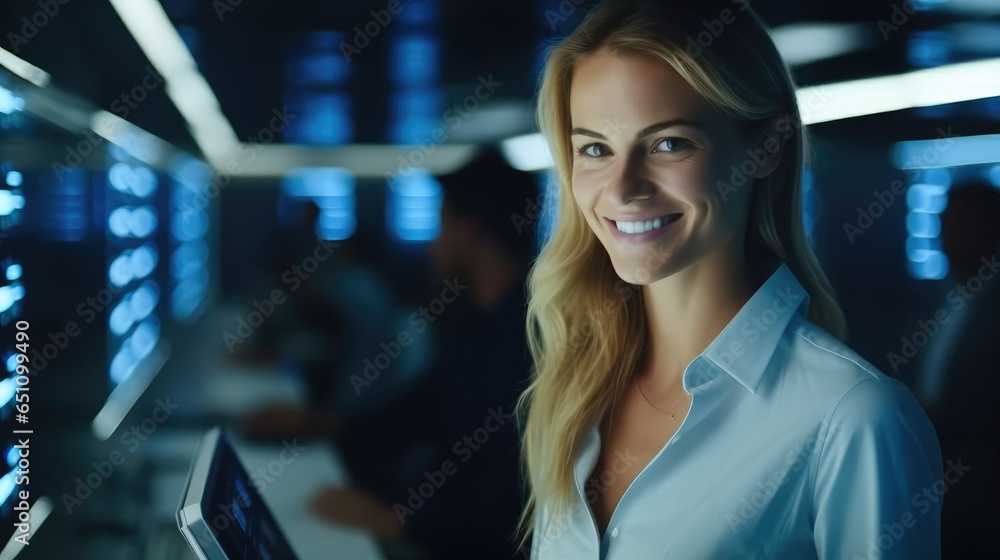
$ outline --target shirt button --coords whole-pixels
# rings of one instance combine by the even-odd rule
[[[611,536],[613,537],[617,537],[619,532],[619,531],[618,527],[615,527],[612,531]]]

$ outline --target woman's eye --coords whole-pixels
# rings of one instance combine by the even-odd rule
[[[689,147],[691,144],[686,140],[679,138],[664,138],[658,142],[654,148],[653,152],[677,152]]]
[[[598,143],[592,143],[580,147],[577,151],[578,156],[579,155],[597,158],[607,155],[609,151],[605,145]]]

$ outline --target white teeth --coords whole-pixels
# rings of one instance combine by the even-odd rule
[[[631,221],[615,221],[618,230],[628,234],[638,234],[657,229],[663,226],[665,222],[663,218],[657,218],[653,220],[639,221],[629,222]]]

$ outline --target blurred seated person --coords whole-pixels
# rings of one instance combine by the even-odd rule
[[[429,249],[438,280],[433,296],[411,317],[409,337],[420,337],[422,329],[439,329],[439,347],[434,364],[412,390],[380,409],[347,418],[327,410],[269,410],[250,418],[244,426],[250,435],[284,437],[295,435],[332,436],[336,438],[358,488],[327,488],[312,500],[313,511],[336,523],[360,527],[387,541],[399,540],[414,543],[431,558],[509,559],[516,553],[511,536],[522,508],[519,439],[513,414],[514,403],[529,381],[530,365],[525,336],[525,277],[536,247],[534,234],[540,196],[531,175],[511,169],[497,150],[490,147],[458,172],[439,178],[443,193],[440,234]],[[362,391],[380,380],[366,378],[358,363],[357,389]],[[408,352],[401,337],[386,342],[400,341],[399,353]]]
[[[949,259],[950,275],[945,284],[946,295],[935,316],[936,331],[928,332],[929,342],[922,351],[916,385],[916,393],[933,423],[940,440],[946,469],[953,463],[942,510],[942,545],[944,558],[973,558],[983,551],[996,548],[994,532],[1000,521],[995,505],[1000,499],[1000,441],[997,436],[1000,431],[1000,385],[997,374],[1000,357],[1000,303],[1000,190],[984,181],[957,185],[951,187],[947,206],[941,215],[942,249]]]

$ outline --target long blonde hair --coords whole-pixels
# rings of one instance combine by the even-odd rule
[[[569,93],[574,70],[580,61],[601,49],[620,55],[651,55],[669,64],[708,102],[749,127],[761,127],[779,117],[787,118],[798,132],[787,138],[778,169],[765,178],[753,180],[752,211],[746,238],[748,262],[765,257],[786,263],[810,294],[809,319],[840,338],[845,337],[845,322],[830,285],[811,250],[804,231],[801,187],[805,146],[795,89],[789,72],[769,36],[767,28],[744,0],[695,2],[689,0],[609,1],[597,7],[569,36],[548,51],[538,97],[537,119],[553,156],[559,191],[558,221],[551,237],[540,253],[529,276],[528,341],[534,364],[534,378],[516,406],[523,427],[523,454],[529,490],[528,501],[518,529],[524,544],[543,504],[553,512],[567,512],[574,493],[573,462],[584,437],[620,397],[641,355],[647,327],[640,290],[618,278],[606,253],[573,200],[570,182],[573,155],[570,140]]]

